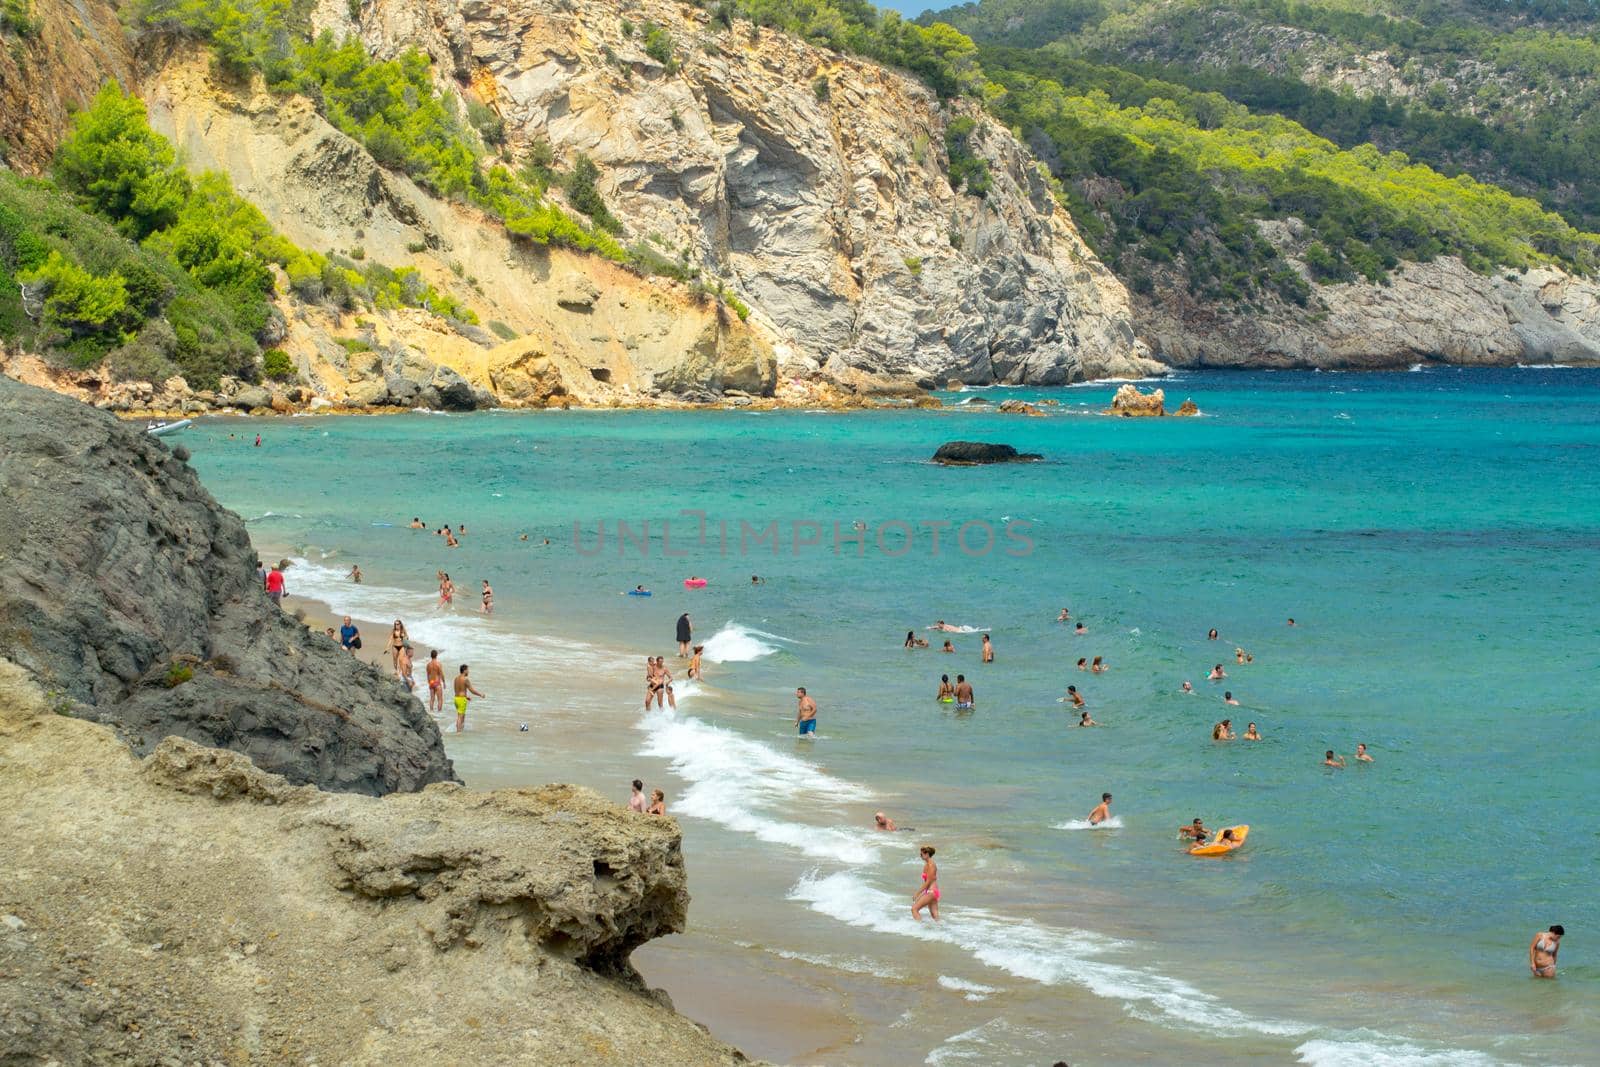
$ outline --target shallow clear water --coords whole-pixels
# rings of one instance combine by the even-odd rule
[[[984,394],[1061,401],[1044,419],[981,412],[509,413],[202,423],[181,438],[217,498],[246,517],[259,547],[304,557],[289,586],[367,618],[402,616],[452,663],[467,656],[490,699],[475,705],[468,733],[446,739],[469,783],[577,778],[620,796],[635,772],[663,787],[686,832],[696,925],[716,951],[812,968],[824,988],[874,975],[904,1011],[814,1060],[838,1062],[1118,1062],[1127,1058],[1332,1063],[1592,1063],[1600,1046],[1593,796],[1599,781],[1595,583],[1600,567],[1600,372],[1431,370],[1412,374],[1210,374],[1167,383],[1170,403],[1194,395],[1204,419],[1103,419],[1110,386]],[[948,439],[1000,440],[1046,457],[1038,464],[942,469],[926,459]],[[1184,855],[1174,829],[1197,814],[1210,825],[1251,824],[1247,847],[1220,861]],[[938,844],[945,921],[915,926],[906,908],[922,840]],[[678,677],[679,714],[639,714],[641,655],[666,652]],[[1527,941],[1551,921],[1568,927],[1560,982],[1527,979]],[[671,637],[684,609],[709,647],[707,684],[686,686]],[[970,715],[933,701],[941,673],[968,675],[979,699]],[[807,685],[822,709],[818,739],[793,738],[793,687]],[[939,654],[936,621],[992,629],[996,662],[981,664],[977,633],[950,634],[956,654]],[[454,614],[433,611],[432,574],[443,567],[463,589]],[[470,527],[460,549],[405,526],[412,517]],[[1258,722],[1264,742],[1211,743],[1211,724]],[[1103,791],[1114,792],[1115,829],[1075,830]],[[1101,729],[1076,730],[1061,694],[1075,683]],[[1361,740],[1377,762],[1336,771],[1319,766],[1327,747],[1348,756]],[[879,836],[866,829],[880,807],[917,833]],[[482,577],[496,586],[496,617],[471,616]],[[360,590],[337,578],[354,560],[367,574]],[[1103,675],[1073,669],[1098,654],[1111,666]],[[902,650],[913,627],[935,647]],[[1053,621],[1063,605],[1089,632]],[[777,521],[778,545],[754,539]]]

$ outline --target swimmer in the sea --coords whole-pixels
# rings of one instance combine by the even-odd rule
[[[1225,828],[1214,844],[1221,845],[1230,850],[1237,848],[1243,843],[1241,839],[1236,838],[1232,828]],[[1197,843],[1196,848],[1201,847]],[[1192,853],[1195,848],[1191,848]]]
[[[1056,620],[1059,622],[1064,622],[1070,620],[1070,614],[1067,608],[1063,607],[1060,612]]]
[[[938,906],[941,894],[938,885],[938,871],[933,859],[936,849],[930,845],[925,845],[918,851],[923,861],[922,883],[912,900],[912,914],[914,919],[921,921],[920,910],[927,908],[931,917],[937,921],[939,917],[939,910]]]
[[[984,663],[992,663],[994,658],[992,646],[989,633],[982,634],[981,653],[981,661]]]
[[[1328,767],[1341,768],[1345,768],[1345,761],[1342,756],[1336,757],[1333,750],[1326,750],[1323,765]]]
[[[958,674],[954,690],[956,709],[973,709],[975,702],[975,698],[973,688],[970,683],[965,680],[964,675]]]
[[[1095,656],[1089,669],[1093,673],[1102,673],[1109,669],[1103,662],[1102,656]]]
[[[882,812],[877,812],[874,816],[875,828],[881,831],[888,831],[892,832],[898,829],[894,821]]]
[[[1208,680],[1216,681],[1225,679],[1227,675],[1221,663],[1217,663],[1208,676]]]
[[[1074,636],[1082,636],[1087,634],[1087,630],[1085,624],[1080,622],[1075,625],[1074,632]]]
[[[947,631],[954,632],[959,628],[948,624],[941,618],[930,628],[937,631]]]
[[[942,652],[947,653],[954,653],[955,650],[951,641],[947,639],[943,643]]]
[[[1101,725],[1092,718],[1090,713],[1086,710],[1081,712],[1080,722],[1076,725],[1079,727],[1095,727]]]
[[[1235,736],[1231,726],[1231,719],[1225,719],[1214,725],[1212,736],[1212,741],[1231,741],[1235,739]]]
[[[426,525],[421,521],[419,517],[414,517],[409,526],[413,529],[425,529]]]
[[[1359,762],[1366,762],[1371,763],[1376,761],[1367,753],[1367,747],[1365,743],[1358,743],[1355,750],[1354,759]]]
[[[1537,934],[1531,942],[1529,952],[1529,964],[1532,975],[1539,978],[1554,979],[1557,973],[1556,965],[1560,942],[1564,934],[1564,926],[1557,924],[1548,927],[1547,931]]]
[[[1101,802],[1091,812],[1088,817],[1088,822],[1092,825],[1097,825],[1110,817],[1109,805],[1112,800],[1112,794],[1107,792],[1102,794]]]
[[[1232,696],[1231,691],[1225,691],[1223,700],[1225,704],[1233,706],[1240,706],[1240,702]]]
[[[1074,708],[1083,708],[1086,702],[1078,692],[1075,685],[1068,685],[1066,695],[1063,699],[1071,702]]]
[[[1247,727],[1247,730],[1242,738],[1249,741],[1261,741],[1262,737],[1258,731],[1256,723],[1250,722]]]
[[[916,647],[916,639],[914,631],[908,631],[907,635],[906,635],[903,647],[908,649],[912,649]]]
[[[1180,826],[1178,833],[1180,837],[1190,838],[1199,843],[1204,843],[1211,833],[1204,827],[1200,817],[1195,817],[1190,825]]]
[[[1236,659],[1236,663],[1243,665],[1245,662],[1245,651],[1241,648],[1236,648],[1235,653]]]
[[[937,700],[942,703],[949,703],[954,702],[955,696],[954,688],[949,679],[948,675],[944,673],[941,677]]]
[[[1078,670],[1083,671],[1088,671],[1088,659],[1085,657],[1079,659],[1076,665]]]
[[[1291,616],[1287,621],[1287,626],[1293,627],[1297,625],[1295,619]]]
[[[1180,688],[1180,692],[1192,694],[1194,692],[1192,683],[1185,679]]]
[[[494,593],[487,579],[482,580],[481,603],[481,612],[487,615],[492,614],[493,608],[493,599]]]
[[[1219,635],[1217,630],[1215,628],[1208,630],[1207,640],[1217,640]]]

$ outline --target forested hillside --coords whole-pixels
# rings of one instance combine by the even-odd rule
[[[1282,115],[1345,148],[1369,142],[1386,151],[1398,150],[1447,174],[1467,173],[1537,199],[1582,229],[1600,229],[1600,98],[1600,8],[1590,0],[987,0],[938,14],[983,45],[1024,46],[1060,59],[1085,60],[1202,92],[1216,92],[1256,112]]]

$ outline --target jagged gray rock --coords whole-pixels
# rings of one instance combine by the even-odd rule
[[[0,528],[7,530],[8,550],[0,558],[0,646],[58,698],[64,711],[113,725],[136,751],[146,752],[170,734],[245,753],[263,768],[328,789],[379,794],[455,779],[434,721],[399,684],[312,633],[267,600],[256,577],[254,554],[242,520],[216,503],[191,470],[158,440],[76,401],[0,377]]]
[[[1036,453],[1020,453],[1015,447],[1002,443],[953,441],[941,445],[933,456],[934,462],[946,465],[971,465],[1016,462],[1028,462],[1040,460],[1042,456]]]

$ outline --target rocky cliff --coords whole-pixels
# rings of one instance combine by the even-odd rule
[[[8,538],[0,563],[0,647],[48,691],[58,710],[109,724],[138,752],[148,751],[170,734],[236,750],[296,783],[314,783],[326,789],[382,794],[455,779],[435,724],[419,703],[398,685],[301,626],[267,599],[256,577],[256,559],[241,519],[217,505],[184,461],[186,454],[79,402],[0,377],[0,524]]]
[[[55,715],[18,667],[0,658],[0,839],[7,855],[0,902],[0,1060],[9,1063],[112,1064],[735,1064],[745,1058],[673,1012],[663,993],[649,994],[626,958],[644,940],[682,929],[688,901],[676,822],[633,814],[585,790],[559,786],[476,794],[453,784],[379,798],[323,793],[263,772],[241,756],[170,737],[141,762],[100,725]]]

